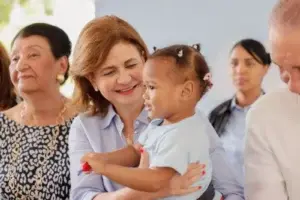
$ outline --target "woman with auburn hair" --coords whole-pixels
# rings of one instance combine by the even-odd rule
[[[71,76],[75,79],[75,87],[74,102],[82,111],[86,111],[75,118],[70,131],[69,143],[71,167],[71,199],[76,200],[125,199],[156,199],[170,196],[191,193],[201,188],[191,186],[205,173],[205,167],[200,164],[191,164],[183,176],[176,175],[170,183],[169,187],[155,193],[140,192],[129,188],[125,188],[104,176],[93,173],[86,175],[77,174],[81,167],[81,158],[88,152],[106,153],[131,145],[136,142],[149,123],[148,114],[144,107],[144,101],[142,96],[144,92],[142,74],[144,64],[149,54],[145,43],[135,29],[125,21],[115,16],[105,16],[93,20],[86,25],[80,35],[74,51],[73,64],[70,69]],[[207,128],[210,129],[210,154],[214,167],[214,187],[226,196],[236,196],[236,199],[242,199],[243,190],[236,181],[234,173],[227,165],[225,158],[225,153],[217,136],[207,119]],[[131,161],[119,159],[118,165],[131,166]],[[146,167],[141,165],[137,162],[135,166]],[[145,159],[143,156],[148,154],[143,153],[141,161]]]
[[[5,49],[3,45],[0,42],[0,91],[1,89],[0,96],[0,111],[2,111],[10,108],[16,105],[17,104],[16,99],[17,99],[16,96],[15,92],[14,87],[11,81],[9,71],[10,60],[8,54]]]
[[[148,57],[149,53],[145,43],[136,31],[126,22],[116,17],[111,17],[107,16],[98,20],[95,20],[88,23],[80,35],[74,50],[73,64],[70,70],[75,82],[76,88],[74,98],[75,105],[80,105],[81,111],[89,111],[93,114],[99,113],[105,117],[109,109],[110,99],[105,98],[105,96],[99,92],[95,82],[100,74],[96,74],[95,72],[100,69],[109,56],[110,52],[117,43],[130,45],[130,50],[138,51],[141,57],[140,62],[138,67],[142,68],[143,64]],[[131,63],[127,68],[133,67],[137,64]],[[142,87],[138,87],[138,91],[142,94]],[[139,80],[139,86],[141,86],[141,80]],[[117,60],[118,57],[112,57]],[[139,98],[140,103],[143,101]],[[121,65],[125,63],[117,63]],[[113,65],[108,67],[114,67]],[[91,101],[93,105],[90,104]]]

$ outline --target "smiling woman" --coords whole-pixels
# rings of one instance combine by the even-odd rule
[[[124,20],[114,16],[106,16],[90,21],[82,30],[74,50],[74,59],[70,71],[75,81],[75,105],[80,107],[84,111],[75,118],[70,131],[69,143],[71,166],[71,199],[76,200],[120,199],[124,200],[143,199],[156,199],[168,196],[189,194],[200,189],[192,186],[204,173],[200,172],[202,163],[193,165],[200,169],[196,174],[189,167],[183,176],[174,176],[170,184],[159,192],[147,193],[127,188],[100,174],[92,173],[86,176],[78,175],[78,172],[81,168],[81,159],[88,152],[104,153],[113,151],[136,143],[143,132],[149,124],[148,115],[144,105],[143,95],[145,87],[141,87],[144,63],[148,58],[148,51],[144,42],[136,30]],[[213,186],[218,189],[228,198],[242,199],[243,192],[235,175],[225,161],[224,150],[220,141],[207,119],[203,117],[205,124],[199,122],[209,130],[210,144],[210,155],[215,165]],[[123,159],[127,156],[122,154],[118,164],[132,165],[132,159]],[[212,199],[214,191],[212,186],[212,191],[207,195],[208,199]],[[183,186],[177,183],[189,183]],[[179,186],[174,189],[173,184]],[[137,157],[141,153],[136,153]]]
[[[91,83],[95,89],[100,91],[104,98],[111,102],[114,106],[118,108],[118,107],[133,101],[140,103],[141,101],[140,96],[143,91],[143,87],[136,87],[142,85],[142,78],[140,72],[143,66],[144,60],[141,56],[142,55],[135,46],[125,41],[121,41],[114,45],[111,50],[104,63],[96,70],[95,75],[90,75]]]
[[[10,73],[13,84],[24,101],[12,108],[0,113],[0,142],[3,146],[0,150],[0,176],[2,177],[0,181],[0,199],[68,199],[70,186],[69,183],[69,160],[67,152],[68,148],[67,140],[70,125],[75,114],[73,108],[68,105],[69,100],[64,97],[59,91],[59,85],[63,83],[68,71],[68,60],[71,50],[71,45],[68,37],[65,32],[58,27],[42,23],[37,23],[24,27],[16,36],[12,43],[12,49],[10,69]]]
[[[136,87],[142,84],[141,70],[148,55],[148,51],[146,45],[141,38],[131,26],[123,21],[115,17],[105,17],[105,18],[90,22],[80,35],[77,44],[74,49],[74,58],[72,67],[70,71],[75,81],[76,88],[74,100],[76,105],[81,105],[82,111],[90,111],[94,114],[99,112],[104,116],[107,114],[109,105],[112,103],[116,106],[130,102],[135,98],[138,104],[142,104],[142,100],[140,97],[142,94],[142,87]],[[97,54],[91,53],[83,57],[83,52],[97,52]],[[110,31],[109,38],[105,35],[108,29]],[[95,34],[96,30],[101,36]]]
[[[142,73],[144,64],[148,57],[148,50],[143,40],[134,28],[124,20],[114,16],[105,16],[91,21],[84,27],[80,35],[74,50],[74,59],[70,71],[75,81],[75,105],[80,107],[84,113],[75,118],[71,128],[69,145],[71,162],[71,199],[77,200],[90,199],[98,200],[103,199],[151,199],[166,196],[171,196],[169,188],[165,188],[161,191],[157,193],[146,193],[123,187],[107,177],[94,173],[87,176],[78,176],[78,171],[81,165],[80,160],[85,153],[93,151],[96,152],[108,152],[119,149],[126,146],[130,146],[137,141],[139,136],[145,129],[149,123],[147,111],[144,108],[144,101],[142,97],[144,90],[142,86]],[[198,189],[198,187],[181,189],[178,194],[183,194],[190,193]],[[188,175],[173,179],[181,182],[186,181],[186,177],[195,177]],[[131,163],[132,159],[116,159],[121,162]],[[189,182],[192,185],[194,181]]]

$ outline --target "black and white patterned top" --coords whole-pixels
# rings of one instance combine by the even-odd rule
[[[65,200],[69,199],[70,185],[70,173],[69,169],[70,163],[68,153],[68,144],[69,130],[73,119],[66,121],[63,125],[55,126],[28,126],[22,125],[13,120],[9,119],[5,114],[0,113],[0,199],[8,200],[21,199]],[[59,134],[56,140],[56,145],[53,153],[51,156],[47,155],[49,143],[53,140],[54,132],[58,130],[59,126]],[[18,156],[15,162],[13,164],[17,167],[12,167],[13,153],[12,152],[18,144],[19,146]],[[41,187],[36,188],[37,169],[42,171],[41,180]],[[9,168],[17,170],[10,174],[13,174],[16,181],[13,185],[9,180]]]

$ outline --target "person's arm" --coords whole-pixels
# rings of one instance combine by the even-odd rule
[[[166,187],[171,179],[176,173],[183,175],[188,168],[188,164],[187,159],[189,155],[189,147],[187,147],[188,140],[182,140],[183,130],[172,130],[167,133],[161,138],[159,138],[159,142],[152,145],[156,145],[156,150],[155,154],[152,158],[151,169],[129,168],[121,166],[111,164],[107,163],[102,159],[96,159],[93,153],[88,154],[83,157],[81,161],[86,162],[90,165],[95,173],[101,174],[116,182],[120,184],[131,188],[137,190],[148,192],[156,192]],[[203,147],[199,148],[203,154],[208,153],[208,149],[204,147],[209,145],[203,145]],[[203,164],[209,164],[208,162]],[[211,176],[208,173],[207,176]],[[143,141],[140,142],[143,144]]]
[[[98,157],[99,160],[101,160],[105,161],[105,163],[123,166],[128,167],[135,167],[139,164],[141,156],[140,150],[147,139],[148,135],[148,129],[146,129],[139,137],[138,141],[136,144],[127,146],[127,147],[115,151],[104,153],[92,153],[92,155]]]
[[[154,168],[133,168],[107,163],[103,160],[98,158],[91,153],[86,155],[80,160],[83,162],[87,162],[92,168],[95,173],[100,174],[107,177],[113,181],[130,188],[141,191],[148,192],[157,192],[162,189],[166,187],[171,179],[176,173],[174,169],[166,167]]]
[[[102,176],[94,173],[78,176],[78,172],[80,169],[81,164],[80,160],[86,153],[94,151],[91,145],[88,135],[83,127],[82,123],[79,117],[76,117],[73,122],[71,128],[69,136],[69,148],[70,164],[71,182],[71,186],[70,199],[75,200],[103,200],[101,199],[110,200],[138,200],[142,199],[149,200],[157,199],[157,193],[151,193],[141,192],[128,188],[124,188],[114,192],[108,192],[106,191],[102,180]],[[188,190],[186,191],[182,191],[182,193],[190,191]]]
[[[106,193],[98,194],[93,200],[111,199],[118,200],[141,200],[139,199],[148,200],[155,200],[157,199],[175,195],[183,195],[192,193],[197,191],[201,188],[192,186],[195,182],[201,178],[203,170],[205,170],[204,165],[193,163],[188,166],[188,169],[183,176],[177,175],[173,176],[167,187],[163,189],[158,192],[152,193],[138,191],[130,188],[124,188],[119,190],[112,193]],[[141,159],[140,163],[139,168],[149,168],[149,155],[145,150],[141,155]]]
[[[230,165],[230,164],[227,160],[227,155],[223,147],[220,139],[216,132],[210,123],[208,122],[207,126],[207,130],[210,142],[210,155],[212,162],[213,169],[212,176],[213,184],[216,190],[222,194],[226,200],[244,200],[244,193],[243,182],[242,177],[238,177],[234,171],[234,167]]]
[[[155,193],[151,193],[143,192],[135,190],[128,188],[124,188],[119,190],[112,193],[103,193],[96,196],[93,200],[100,200],[104,199],[112,200],[110,199],[119,200],[141,200],[139,199],[148,200],[154,200],[171,196],[178,195],[184,195],[192,193],[197,191],[202,188],[196,186],[192,186],[195,182],[201,178],[203,174],[202,172],[205,170],[205,166],[200,164],[193,163],[189,165],[188,170],[182,176],[178,175],[173,176],[171,181],[169,182],[169,186],[160,191]],[[148,168],[149,166],[148,154],[145,150],[141,157],[140,168]]]
[[[134,145],[130,145],[126,147],[115,151],[103,153],[93,153],[90,155],[95,156],[95,159],[102,160],[106,163],[128,167],[134,167],[138,166],[140,159],[140,154],[139,150],[142,146],[140,144],[136,144]]]
[[[286,193],[285,184],[280,170],[278,164],[275,159],[274,155],[269,145],[268,140],[266,133],[268,130],[267,126],[270,122],[263,119],[258,120],[258,116],[250,112],[247,118],[247,134],[245,152],[245,195],[247,200],[263,200],[267,199],[278,200],[287,200],[289,199]]]

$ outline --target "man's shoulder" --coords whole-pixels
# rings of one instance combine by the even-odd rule
[[[287,103],[293,95],[287,88],[280,88],[267,93],[258,99],[251,107],[251,108],[256,109],[258,108],[266,110],[271,109],[273,109],[280,105],[282,105],[282,103]]]
[[[263,118],[269,118],[274,117],[277,113],[281,114],[280,113],[287,110],[292,109],[292,106],[295,105],[295,101],[299,95],[293,93],[288,90],[288,88],[279,88],[268,93],[259,98],[251,107],[249,111],[248,116],[250,118],[262,119]]]

